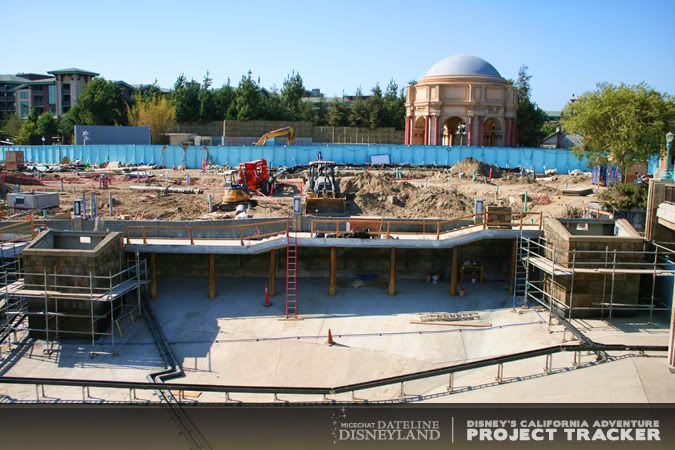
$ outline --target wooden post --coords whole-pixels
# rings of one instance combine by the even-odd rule
[[[457,296],[457,286],[458,266],[457,262],[458,258],[458,247],[455,245],[452,249],[452,261],[451,270],[450,291],[450,295]]]
[[[216,283],[215,260],[215,254],[208,254],[208,297],[211,299],[215,298],[216,294]]]
[[[391,247],[390,256],[390,270],[389,285],[388,294],[393,297],[396,293],[396,249]]]
[[[512,291],[514,284],[514,280],[516,271],[516,267],[517,261],[516,262],[517,252],[517,240],[513,238],[512,243],[512,249],[510,269],[509,276],[509,291]]]
[[[268,288],[268,292],[270,297],[274,297],[276,294],[276,250],[271,250],[269,254],[269,273]]]
[[[336,248],[331,246],[330,251],[330,273],[329,288],[328,295],[332,296],[336,295]]]
[[[150,257],[150,262],[149,266],[150,272],[150,288],[151,298],[155,300],[158,296],[157,276],[156,267],[156,254],[151,252]]]

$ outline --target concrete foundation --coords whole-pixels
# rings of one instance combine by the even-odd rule
[[[547,219],[544,225],[544,233],[547,245],[546,257],[565,268],[616,268],[616,274],[576,273],[572,276],[554,276],[550,274],[544,274],[544,290],[566,306],[574,308],[600,307],[600,303],[608,303],[634,305],[638,303],[640,292],[640,274],[621,273],[621,268],[637,268],[642,261],[643,239],[625,219],[592,222],[569,219]]]
[[[26,300],[29,320],[30,336],[38,338],[87,338],[103,331],[111,325],[110,314],[119,314],[124,298],[119,298],[114,301],[96,301],[91,299],[99,296],[121,281],[110,276],[120,272],[124,263],[124,251],[121,233],[69,232],[51,230],[43,233],[23,251],[21,257],[24,274],[24,288],[33,293]]]

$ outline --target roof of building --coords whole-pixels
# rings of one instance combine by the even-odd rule
[[[543,147],[570,148],[581,147],[583,144],[583,136],[576,134],[570,134],[564,133],[560,131],[556,131],[543,139],[541,145]]]
[[[8,83],[17,84],[21,84],[29,82],[30,80],[15,75],[9,74],[0,74],[0,83],[10,84]]]
[[[454,76],[489,77],[503,79],[495,67],[483,59],[475,56],[465,55],[453,55],[445,58],[439,61],[430,68],[425,75],[425,77],[442,76]]]
[[[92,72],[76,68],[68,68],[66,69],[62,69],[50,71],[48,71],[48,73],[53,75],[64,74],[75,74],[82,75],[97,76],[100,74]]]
[[[50,85],[55,84],[55,78],[46,78],[44,79],[30,80],[26,80],[25,82],[10,89],[12,91],[16,91],[20,90],[36,85]]]

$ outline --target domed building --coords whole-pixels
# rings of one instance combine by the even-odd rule
[[[460,55],[447,57],[434,64],[416,84],[407,88],[406,103],[405,145],[435,145],[516,146],[516,117],[517,101],[515,88],[488,62],[475,56]]]

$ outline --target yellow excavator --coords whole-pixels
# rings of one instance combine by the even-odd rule
[[[264,146],[268,139],[280,137],[287,137],[287,145],[294,145],[295,131],[293,127],[285,127],[270,131],[261,136],[255,145],[258,146]]]
[[[225,180],[224,191],[222,202],[218,208],[222,211],[236,211],[237,206],[241,205],[253,207],[257,205],[257,201],[252,199],[247,185],[241,183],[236,180],[236,176],[239,172],[236,170],[227,170],[224,175]]]

